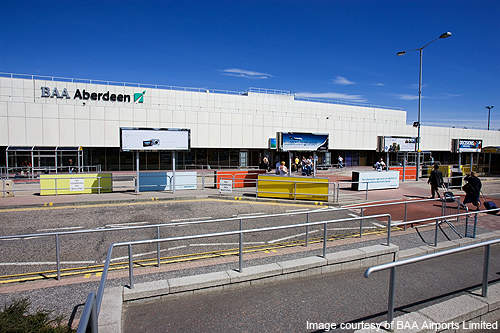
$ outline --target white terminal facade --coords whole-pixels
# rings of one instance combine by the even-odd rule
[[[120,151],[120,127],[159,128],[186,128],[191,130],[191,151],[178,153],[177,162],[181,168],[185,165],[238,166],[257,165],[264,155],[268,155],[273,162],[278,159],[288,160],[268,147],[270,138],[275,138],[277,132],[301,132],[329,134],[329,148],[333,164],[340,153],[349,165],[369,165],[385,154],[377,153],[378,136],[417,137],[417,129],[407,122],[407,112],[393,108],[348,105],[323,101],[311,101],[301,100],[290,93],[271,90],[251,89],[247,92],[240,92],[135,84],[90,80],[67,79],[24,75],[2,74],[0,78],[0,165],[5,165],[5,150],[9,147],[29,146],[46,147],[83,147],[84,164],[91,165],[101,164],[103,170],[132,170],[134,166],[133,153]],[[421,126],[421,150],[433,152],[437,160],[455,164],[459,158],[452,151],[452,139],[483,139],[483,146],[500,146],[500,131],[494,131],[427,126]],[[142,152],[141,157],[141,169],[166,169],[171,167],[171,152]],[[20,161],[9,161],[10,166]]]

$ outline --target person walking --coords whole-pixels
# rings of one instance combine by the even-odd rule
[[[344,167],[343,164],[343,159],[339,154],[338,159],[338,168],[342,168]]]
[[[279,169],[280,176],[287,176],[288,174],[288,169],[287,169],[285,161],[282,161],[280,166]]]
[[[431,188],[431,199],[435,198],[436,193],[438,198],[442,198],[441,197],[438,190],[443,184],[443,177],[438,164],[434,164],[433,170],[431,172],[430,176],[428,180],[428,184],[430,184]]]
[[[468,203],[472,203],[476,208],[476,210],[479,210],[481,205],[480,200],[480,196],[482,184],[480,180],[474,171],[471,171],[470,175],[467,176],[463,179],[468,182],[461,188],[465,191],[466,195],[462,204],[462,208]]]

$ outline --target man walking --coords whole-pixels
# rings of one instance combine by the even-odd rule
[[[438,165],[439,164],[435,164],[433,169],[431,172],[428,182],[431,186],[431,198],[435,198],[436,193],[438,198],[441,198],[439,193],[438,191],[439,187],[441,187],[443,183],[443,177]]]

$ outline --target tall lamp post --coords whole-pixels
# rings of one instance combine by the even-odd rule
[[[486,106],[486,107],[488,110],[488,131],[490,128],[490,112],[493,107],[494,109],[494,106],[490,105],[492,106]]]
[[[420,64],[419,67],[419,75],[418,98],[418,120],[414,126],[416,125],[417,129],[417,145],[416,149],[417,151],[416,174],[416,181],[420,180],[419,179],[420,159],[420,138],[421,116],[421,103],[422,81],[422,59],[423,49],[430,45],[432,43],[439,39],[449,38],[452,35],[451,32],[445,32],[438,37],[428,42],[423,46],[419,48],[411,50],[408,50],[397,52],[397,56],[401,56],[405,54],[409,51],[419,51]]]

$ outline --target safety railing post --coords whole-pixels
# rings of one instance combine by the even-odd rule
[[[445,216],[446,214],[445,215],[446,206],[445,202],[446,202],[443,198],[442,203],[442,215],[440,216]],[[444,198],[444,195],[443,196]]]
[[[243,245],[243,241],[242,224],[242,220],[240,217],[239,224],[239,232],[240,230],[239,237],[239,272],[242,273],[242,263]]]
[[[465,237],[469,237],[468,234],[469,217],[467,214],[465,217]]]
[[[327,223],[324,223],[323,228],[323,255],[322,253],[323,258],[326,258],[326,251],[327,235]]]
[[[340,187],[340,183],[337,182],[337,189],[336,202],[339,203]]]
[[[477,226],[478,217],[478,213],[475,213],[474,216],[473,234],[473,238],[476,238]]]
[[[369,183],[367,181],[366,183],[366,187],[365,198],[366,202],[368,199],[368,187]]]
[[[60,280],[61,275],[60,258],[60,248],[59,235],[57,234],[55,235],[56,249],[56,257],[57,275],[57,280]]]
[[[101,192],[101,178],[100,176],[96,177],[98,178],[98,194],[102,193]]]
[[[395,278],[396,268],[394,267],[393,266],[390,270],[389,294],[388,301],[388,313],[387,322],[390,326],[392,324],[394,316],[394,309],[395,289],[395,282],[396,276]]]
[[[309,230],[309,226],[306,225],[305,236],[305,244],[306,248],[308,246]],[[309,212],[307,212],[306,215],[306,222],[308,225],[309,221]]]
[[[297,186],[297,182],[294,182],[294,200],[296,200]]]
[[[92,293],[92,302],[90,318],[90,332],[93,333],[98,333],[98,319],[96,302],[96,298],[95,294]]]
[[[483,268],[482,290],[482,295],[483,297],[487,297],[488,279],[489,264],[490,250],[490,245],[486,245],[484,249]]]
[[[389,214],[388,218],[387,227],[387,246],[390,246],[391,230],[391,217]]]
[[[407,203],[405,200],[404,207],[404,217],[403,221],[406,222],[407,222]],[[406,223],[403,228],[405,231],[406,229]]]
[[[55,193],[55,195],[58,195],[57,189],[58,191],[57,184],[57,178],[58,177],[54,178]]]
[[[438,231],[439,223],[439,219],[436,219],[435,227],[434,238],[434,245],[436,248],[438,241]]]
[[[362,231],[363,223],[363,219],[360,219],[360,239],[362,236]],[[364,208],[361,208],[361,217],[364,217]]]
[[[203,173],[202,175],[202,190],[206,189],[205,188],[205,177]]]
[[[160,243],[158,240],[157,245],[157,266],[160,267]],[[160,237],[160,228],[158,225],[157,230],[157,238],[159,241]]]
[[[129,272],[129,285],[130,289],[133,289],[134,287],[133,268],[133,261],[132,250],[132,246],[130,243],[128,246]]]

